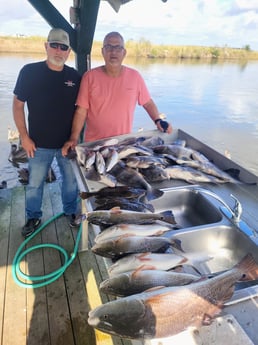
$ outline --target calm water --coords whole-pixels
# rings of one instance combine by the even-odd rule
[[[126,60],[125,63],[139,70],[143,76],[160,111],[166,114],[168,119],[175,128],[180,128],[208,144],[222,153],[228,151],[233,159],[258,176],[258,96],[258,61],[245,63],[232,62],[222,63],[211,63],[178,61]],[[0,109],[1,113],[0,140],[1,153],[0,158],[0,182],[5,179],[10,187],[17,185],[17,170],[7,161],[10,150],[10,144],[7,139],[8,127],[15,128],[12,117],[12,92],[19,70],[24,64],[45,58],[38,56],[0,55]],[[137,107],[135,114],[134,131],[142,128],[145,130],[154,128],[146,113],[141,107]],[[92,61],[92,67],[99,65],[103,61]],[[73,59],[68,64],[74,65]]]

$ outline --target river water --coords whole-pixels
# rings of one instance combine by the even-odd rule
[[[258,175],[258,81],[258,61],[240,62],[235,61],[227,62],[212,62],[179,60],[174,61],[147,59],[125,60],[125,64],[137,69],[144,78],[152,96],[161,112],[166,114],[167,118],[175,128],[180,128],[209,145],[221,153],[229,153],[232,159],[250,171]],[[20,68],[27,63],[45,59],[41,56],[19,55],[15,54],[11,55],[0,54],[0,114],[1,118],[0,135],[0,183],[5,179],[9,188],[19,184],[17,169],[7,160],[10,152],[10,144],[7,138],[8,128],[15,129],[12,117],[12,101],[14,85]],[[143,108],[137,106],[135,113],[134,131],[154,129],[153,123],[148,117]],[[92,67],[99,65],[102,61],[93,60]],[[74,66],[74,61],[69,59],[68,64]]]

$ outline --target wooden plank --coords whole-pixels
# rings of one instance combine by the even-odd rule
[[[69,309],[75,343],[78,345],[91,344],[91,333],[89,332],[87,320],[87,298],[85,288],[84,280],[82,276],[82,272],[77,255],[74,260],[64,273],[64,280],[67,296],[69,303]],[[74,252],[74,247],[75,243],[72,232],[67,220],[64,216],[57,219],[56,223],[57,227],[57,232],[59,243],[70,255]],[[58,213],[62,210],[59,207],[60,203],[56,201],[59,190],[55,189],[55,192],[51,194],[53,208],[55,213]],[[78,229],[73,230],[76,238]],[[52,189],[58,187],[57,185],[51,185]]]
[[[12,262],[19,245],[22,243],[23,239],[21,235],[21,226],[25,223],[24,200],[24,187],[12,189],[12,204],[10,228],[10,237],[8,259],[8,263],[6,285],[6,295],[4,313],[4,318],[2,342],[3,345],[11,345],[15,344],[24,345],[26,344],[26,325],[27,321],[26,314],[26,290],[15,283],[12,276]],[[21,264],[21,269],[25,270],[24,261]],[[13,326],[15,321],[15,327]]]
[[[47,286],[47,302],[49,321],[51,340],[51,344],[59,344],[74,345],[73,331],[70,318],[69,305],[67,300],[67,296],[65,284],[63,275],[60,278]],[[56,195],[56,202],[61,208],[60,190],[59,188],[55,189],[58,185],[58,181],[50,184],[45,184],[44,212],[46,219],[50,219],[55,213],[52,208],[55,207],[56,211],[56,205],[53,205],[51,198],[52,193]],[[52,272],[61,266],[63,258],[60,257],[60,253],[56,250],[52,249],[44,249],[44,258],[46,273]],[[57,231],[57,222],[55,221],[49,224],[42,232],[42,238],[44,243],[53,243],[58,244]],[[68,237],[66,230],[62,229]]]
[[[96,255],[90,250],[90,248],[94,235],[89,226],[89,251],[80,252],[79,255],[81,265],[85,281],[86,287],[86,291],[88,298],[88,311],[89,311],[104,303],[110,301],[109,296],[100,292],[99,287],[100,282],[108,277],[105,264],[103,258]],[[125,344],[121,338],[104,333],[97,330],[88,325],[89,330],[95,335],[94,340],[95,338],[96,345],[120,345]],[[131,344],[130,341],[127,345]]]
[[[40,288],[30,288],[26,289],[27,297],[27,318],[28,322],[27,327],[27,345],[40,344],[50,344],[50,333],[48,317],[47,299],[46,292],[46,287],[42,287]],[[41,249],[37,249],[30,253],[26,256],[27,268],[27,274],[31,276],[43,276],[45,272],[43,250]],[[28,243],[27,247],[31,247],[42,243],[42,238],[41,232]],[[46,219],[45,211],[43,212],[42,225]],[[43,202],[46,198],[45,193],[43,196]],[[44,201],[43,203],[43,209],[44,207]]]
[[[10,224],[11,202],[11,189],[4,189],[0,191],[0,249],[1,247],[0,254],[0,300],[0,339],[2,339],[2,330],[3,318],[5,299],[6,286],[7,268],[8,251],[9,245],[9,230]]]

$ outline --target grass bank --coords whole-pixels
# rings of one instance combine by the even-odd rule
[[[138,41],[130,40],[126,42],[127,54],[128,57],[139,57],[155,59],[173,58],[174,59],[233,59],[254,60],[258,60],[258,51],[252,51],[248,45],[241,49],[226,47],[189,46],[156,45],[144,39]],[[29,37],[20,37],[0,36],[0,53],[27,53],[40,54],[44,53],[44,46],[45,38],[33,36]],[[92,57],[101,57],[101,52],[102,42],[94,41],[92,49]]]

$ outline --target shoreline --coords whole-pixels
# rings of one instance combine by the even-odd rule
[[[258,51],[252,51],[248,45],[243,48],[217,47],[193,46],[182,46],[154,45],[144,39],[139,42],[133,41],[131,40],[126,43],[127,57],[132,57],[154,59],[194,59],[199,60],[203,59],[208,60],[258,60]],[[42,37],[37,37],[33,36],[29,37],[21,36],[22,37],[4,36],[0,36],[0,54],[9,53],[36,54],[45,54],[44,45],[46,39]],[[93,41],[91,56],[96,57],[101,57],[101,52],[102,42]],[[73,50],[71,53],[74,54]]]

